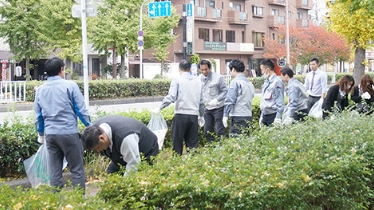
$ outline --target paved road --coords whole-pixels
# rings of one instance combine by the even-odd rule
[[[157,106],[162,102],[160,101],[158,102],[150,102],[138,103],[124,104],[108,105],[94,106],[90,106],[89,109],[90,114],[94,114],[97,110],[108,112],[131,111],[135,110],[138,111],[142,111],[143,109],[147,109],[151,110]],[[34,119],[34,115],[33,110],[30,109],[30,111],[18,111],[14,113],[12,112],[0,112],[0,124],[2,124],[3,123],[6,118],[9,122],[16,117],[20,117],[25,120],[29,117],[33,119]]]

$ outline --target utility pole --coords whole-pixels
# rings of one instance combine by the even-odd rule
[[[143,73],[144,75],[142,64],[143,66],[143,54],[142,56],[143,47],[139,48],[140,65],[139,66],[140,76],[141,80],[143,77]],[[140,8],[140,16],[139,31],[142,32],[142,22],[143,24],[142,17],[143,12],[142,14],[144,4],[148,1],[150,0],[144,0]]]

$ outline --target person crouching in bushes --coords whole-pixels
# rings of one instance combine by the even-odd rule
[[[336,84],[330,87],[325,98],[324,99],[322,106],[323,112],[323,119],[326,119],[329,114],[333,111],[333,107],[334,107],[339,111],[341,111],[345,109],[348,105],[348,95],[352,90],[355,83],[353,77],[349,75],[346,75],[340,79]],[[336,103],[336,108],[335,106]]]
[[[353,94],[352,93],[351,98],[356,104],[357,102],[357,111],[360,113],[370,114],[373,112],[372,109],[372,104],[374,101],[374,82],[370,75],[366,74],[364,74],[361,78],[360,83],[359,85],[354,87]]]
[[[111,162],[107,169],[107,174],[119,172],[121,166],[126,166],[125,176],[130,170],[136,170],[141,161],[141,157],[140,153],[142,153],[150,165],[151,157],[156,155],[160,152],[156,135],[141,122],[132,118],[120,116],[107,116],[99,119],[91,126],[84,129],[81,136],[82,143],[87,150],[104,151],[104,154],[110,158]]]

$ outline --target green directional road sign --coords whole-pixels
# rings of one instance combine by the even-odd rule
[[[148,6],[148,14],[150,18],[163,17],[167,16],[171,16],[171,3],[170,1],[167,1],[163,2],[150,2]]]

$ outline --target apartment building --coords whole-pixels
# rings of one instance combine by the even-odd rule
[[[286,13],[286,0],[171,0],[172,5],[176,8],[178,14],[181,14],[181,19],[178,26],[173,32],[178,36],[177,41],[170,46],[168,61],[175,62],[180,62],[183,58],[183,22],[182,17],[184,4],[192,4],[192,8],[187,8],[187,16],[190,15],[188,9],[193,9],[193,17],[187,17],[187,26],[186,35],[188,43],[187,52],[187,60],[194,53],[198,53],[201,59],[214,59],[216,62],[216,71],[223,75],[228,74],[227,66],[231,60],[239,58],[245,63],[248,69],[254,69],[258,72],[260,71],[259,62],[263,59],[264,45],[263,37],[268,37],[273,39],[277,39],[277,27],[286,23],[286,14],[288,17],[290,26],[307,27],[310,22],[308,13],[313,7],[313,0],[289,0],[289,6],[287,15]],[[150,52],[145,52],[144,58],[149,60],[152,56]]]

